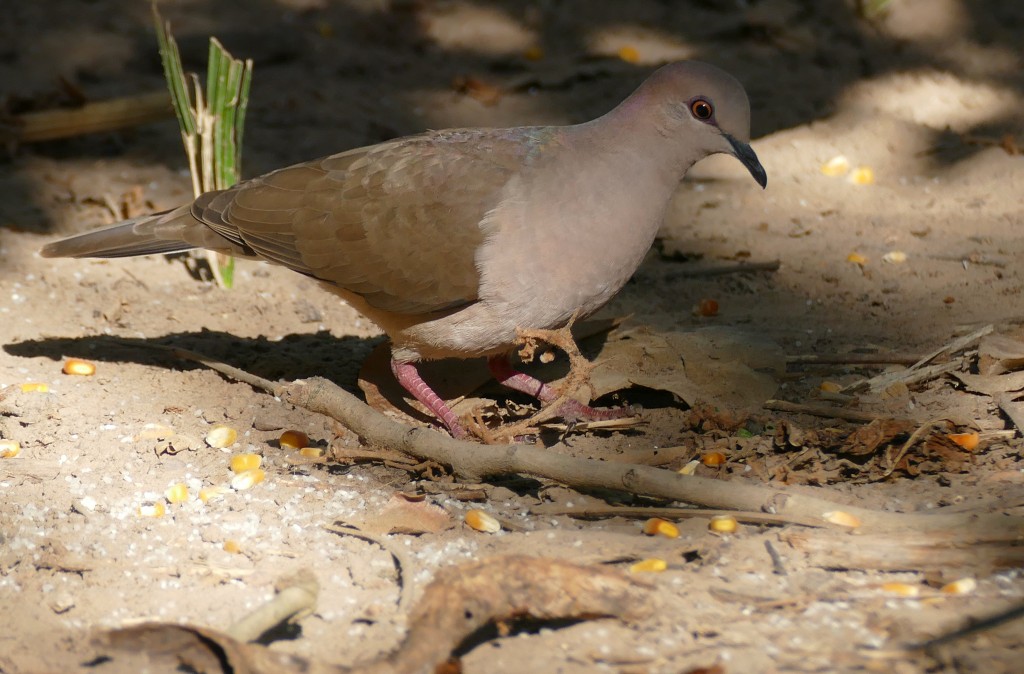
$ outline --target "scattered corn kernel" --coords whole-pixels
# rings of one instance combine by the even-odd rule
[[[264,481],[266,476],[265,470],[258,468],[254,468],[237,474],[231,479],[231,488],[238,491],[246,490]]]
[[[977,581],[973,578],[969,577],[965,577],[949,583],[945,585],[941,588],[941,592],[948,594],[963,595],[972,593],[977,587]]]
[[[96,366],[92,363],[85,360],[74,358],[69,358],[64,363],[62,370],[64,374],[72,375],[89,376],[95,374]]]
[[[839,384],[835,382],[829,381],[823,381],[819,386],[819,390],[826,393],[837,393],[841,391],[843,387]]]
[[[705,466],[712,467],[718,467],[724,465],[727,460],[726,456],[720,452],[707,452],[701,456],[701,461]]]
[[[842,511],[831,511],[823,514],[823,518],[830,523],[850,528],[859,528],[862,524],[861,520],[857,517],[849,513]]]
[[[642,529],[644,534],[652,536],[659,535],[669,538],[675,538],[679,536],[679,531],[676,525],[668,521],[661,518],[650,518],[644,524]]]
[[[36,392],[45,393],[49,391],[49,387],[46,383],[34,382],[27,382],[20,385],[20,390],[25,393]]]
[[[727,515],[722,515],[720,516],[713,516],[710,521],[708,526],[709,530],[719,533],[733,533],[737,531],[739,525],[735,517]]]
[[[628,63],[637,64],[640,60],[640,53],[635,47],[627,45],[619,48],[617,51],[617,56],[622,60]]]
[[[917,597],[920,593],[920,588],[917,586],[899,582],[892,582],[888,583],[884,583],[881,588],[884,592],[904,597]]]
[[[851,172],[848,178],[849,182],[856,185],[872,185],[875,181],[874,173],[872,169],[868,167],[858,167]]]
[[[183,483],[176,483],[168,488],[165,494],[167,501],[173,504],[187,501],[189,496],[187,486]]]
[[[281,435],[279,439],[279,444],[282,449],[290,449],[295,450],[310,446],[310,438],[304,432],[296,430],[286,430]]]
[[[210,447],[222,449],[231,446],[237,439],[237,431],[229,426],[220,424],[214,426],[207,434],[205,440]]]
[[[335,34],[335,30],[332,24],[326,21],[321,20],[316,22],[315,27],[318,34],[324,38],[332,38]]]
[[[237,554],[241,552],[241,548],[240,544],[236,541],[232,539],[229,539],[224,542],[222,547],[224,551],[233,554]]]
[[[149,503],[143,504],[138,507],[137,513],[139,517],[143,517],[158,518],[163,517],[166,511],[165,505],[160,501],[153,503]]]
[[[205,487],[200,490],[198,496],[201,501],[205,504],[212,500],[216,500],[222,498],[228,491],[227,487],[223,486],[213,486],[209,487]]]
[[[262,458],[259,454],[247,453],[233,455],[230,460],[230,467],[233,473],[241,473],[249,470],[261,468]]]
[[[304,447],[299,450],[299,454],[304,457],[309,458],[320,458],[324,455],[324,450],[319,447]]]
[[[486,533],[495,533],[501,530],[501,525],[494,517],[483,511],[478,509],[468,510],[465,516],[465,521],[468,526],[475,530]]]
[[[978,432],[966,433],[948,434],[947,438],[967,451],[972,452],[977,449],[980,441],[980,436]]]
[[[665,571],[668,567],[667,563],[665,560],[657,558],[649,558],[640,561],[630,566],[630,573],[653,572],[660,572]]]
[[[694,309],[693,314],[704,317],[713,317],[718,315],[719,311],[719,303],[713,299],[702,299]]]
[[[137,441],[142,440],[161,440],[173,437],[177,434],[172,428],[156,423],[147,423],[139,433],[133,438]]]
[[[14,440],[6,439],[0,439],[0,458],[14,458],[21,454],[21,447],[20,443]]]
[[[892,264],[900,264],[906,262],[907,258],[907,254],[902,251],[891,251],[882,256],[884,262]]]
[[[851,252],[846,258],[847,262],[857,264],[862,266],[868,264],[868,259],[863,255],[859,253],[855,252]]]
[[[526,49],[523,55],[527,60],[532,61],[538,61],[544,58],[544,50],[539,46],[534,45]]]
[[[690,461],[680,469],[679,469],[678,473],[682,475],[693,475],[695,472],[698,465],[700,465],[700,461],[696,459]]]
[[[836,177],[844,175],[850,170],[850,161],[843,155],[838,155],[825,162],[820,168],[822,174],[831,177]]]

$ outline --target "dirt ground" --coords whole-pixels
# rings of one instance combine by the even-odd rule
[[[356,392],[359,367],[383,340],[373,325],[310,281],[280,268],[243,261],[231,292],[192,277],[180,259],[43,260],[36,251],[49,240],[118,220],[124,211],[178,206],[191,192],[175,123],[169,120],[119,132],[11,147],[0,174],[0,432],[21,443],[21,455],[0,461],[0,672],[129,671],[89,641],[94,631],[158,620],[224,629],[274,595],[275,581],[301,569],[312,569],[321,587],[315,612],[268,640],[271,649],[345,666],[373,660],[395,649],[408,629],[408,609],[439,569],[494,555],[530,554],[628,569],[639,558],[664,558],[667,571],[642,574],[655,609],[642,619],[559,622],[478,640],[462,649],[462,672],[1021,671],[1024,622],[1018,619],[926,653],[899,651],[1024,601],[1021,571],[988,559],[889,571],[803,555],[783,538],[797,527],[745,524],[732,536],[709,533],[707,517],[678,518],[679,538],[645,537],[638,517],[570,518],[551,508],[660,503],[513,476],[472,486],[480,500],[468,502],[445,471],[366,461],[300,465],[277,441],[284,429],[302,430],[322,449],[353,451],[362,441],[343,426],[146,345],[181,345],[277,381],[320,375]],[[1024,5],[1017,0],[890,0],[886,14],[865,19],[854,0],[682,1],[181,0],[162,3],[190,68],[200,70],[210,33],[256,63],[244,158],[245,175],[428,128],[576,123],[603,114],[662,62],[691,57],[716,63],[744,82],[751,97],[754,146],[770,177],[762,192],[734,159],[712,158],[694,168],[680,187],[656,249],[602,316],[631,316],[631,325],[663,335],[688,335],[706,327],[770,342],[784,355],[925,354],[991,323],[997,334],[1024,339],[1021,219],[1024,215]],[[907,387],[845,399],[846,406],[911,423],[880,442],[874,455],[838,461],[823,438],[864,424],[767,410],[701,412],[664,393],[628,388],[618,398],[644,405],[644,425],[628,431],[580,433],[545,441],[551,451],[610,459],[655,448],[682,447],[669,470],[715,449],[726,456],[725,468],[699,467],[703,475],[805,489],[834,500],[889,511],[1022,514],[1024,478],[1019,432],[997,402],[947,373]],[[147,3],[140,0],[8,2],[0,18],[0,87],[9,113],[147,92],[163,87]],[[937,419],[983,438],[978,451],[916,461],[884,477],[878,455],[898,449],[915,427]],[[778,399],[822,406],[822,382],[846,385],[879,374],[887,365],[797,365],[773,374]],[[398,493],[423,493],[450,526],[432,534],[385,533]],[[262,455],[266,481],[203,503],[198,491],[230,482],[229,457],[246,451]],[[370,541],[327,531],[337,521],[360,527],[405,552],[400,577],[389,551]],[[469,508],[485,509],[509,524],[500,534],[479,533],[462,524]],[[874,173],[870,185],[821,171],[838,154]],[[138,514],[180,482],[190,495],[158,519]],[[225,451],[202,442],[215,423],[232,426],[240,438]],[[87,358],[98,365],[91,378],[61,374],[64,357]],[[713,275],[706,270],[778,260],[777,270]],[[948,596],[935,587],[964,576],[978,582],[973,592]],[[718,302],[717,316],[693,311],[704,299]],[[715,375],[727,394],[748,384]],[[785,574],[775,572],[765,542],[778,551]],[[909,597],[887,583],[904,583],[920,593]],[[20,390],[27,382],[45,383],[49,392]],[[796,443],[794,428],[820,439]]]

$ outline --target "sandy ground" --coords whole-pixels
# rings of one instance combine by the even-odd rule
[[[284,429],[302,430],[320,447],[358,448],[360,440],[338,424],[145,346],[149,343],[184,345],[275,380],[323,375],[354,391],[359,366],[382,340],[374,326],[307,280],[279,268],[241,262],[236,289],[228,292],[190,276],[181,261],[152,258],[111,261],[42,260],[35,252],[47,241],[116,220],[112,207],[167,208],[188,199],[190,187],[175,125],[170,120],[119,133],[14,148],[0,166],[0,408],[4,436],[21,442],[21,456],[0,460],[0,672],[73,671],[96,657],[87,636],[94,630],[159,620],[224,628],[270,597],[278,577],[312,568],[321,587],[317,610],[271,644],[273,649],[350,666],[395,649],[408,626],[401,593],[418,594],[439,568],[495,554],[538,554],[586,562],[663,557],[670,570],[647,576],[658,610],[639,622],[587,621],[498,636],[463,653],[465,672],[677,672],[716,665],[723,671],[1019,671],[1024,625],[1020,620],[949,645],[936,654],[882,655],[1023,601],[1024,583],[1015,569],[961,566],[941,575],[975,577],[978,588],[965,596],[939,596],[919,569],[885,573],[808,563],[779,542],[780,528],[746,525],[734,536],[713,536],[702,518],[681,520],[679,539],[645,538],[636,519],[582,520],[539,514],[545,505],[628,503],[620,494],[579,494],[554,483],[516,480],[482,484],[483,502],[458,501],[448,479],[373,463],[294,466],[277,441]],[[920,355],[990,323],[1001,334],[1021,338],[1024,189],[1024,107],[1024,6],[1015,0],[891,0],[889,14],[869,23],[840,0],[768,0],[749,2],[386,2],[382,0],[183,1],[163,3],[191,68],[199,69],[209,33],[257,63],[244,160],[246,174],[428,128],[578,122],[607,111],[661,62],[688,57],[716,62],[746,83],[752,101],[754,146],[770,176],[761,192],[735,161],[715,158],[698,165],[682,183],[655,251],[605,312],[667,335],[711,327],[770,340],[788,355],[886,351]],[[47,0],[6,7],[0,20],[0,87],[10,112],[65,103],[71,88],[94,100],[160,89],[147,2]],[[891,510],[922,511],[947,506],[1019,513],[1024,495],[1020,440],[992,400],[943,377],[864,406],[915,423],[944,418],[983,432],[983,448],[963,461],[886,479],[796,465],[787,475],[760,473],[761,479],[809,484],[828,497]],[[693,427],[681,402],[628,390],[622,397],[648,406],[640,431],[578,435],[551,449],[601,457],[654,447],[686,446],[692,458],[712,446],[731,459],[722,479],[740,475],[738,428],[714,432]],[[388,536],[411,560],[399,580],[390,554],[373,543],[325,530],[335,520],[371,528],[397,492],[425,492],[455,525],[439,533]],[[822,380],[848,384],[880,368],[794,368],[778,378],[777,398],[814,403]],[[229,457],[246,451],[262,454],[267,481],[204,504],[197,492],[230,481]],[[746,423],[762,438],[783,421],[818,430],[851,424],[759,410]],[[470,507],[483,508],[518,525],[497,535],[478,534],[461,523]],[[821,165],[839,154],[874,173],[871,185],[822,174]],[[177,482],[188,486],[190,499],[154,519],[137,513]],[[691,270],[778,260],[775,272],[694,276]],[[499,88],[489,105],[452,87],[459,76]],[[202,442],[215,423],[238,429],[238,442],[224,451]],[[61,375],[62,360],[73,355],[98,363],[92,378]],[[897,596],[882,585],[899,581],[922,589],[920,598]],[[788,574],[774,574],[765,541],[780,549]],[[708,298],[719,302],[718,316],[696,316],[691,308]],[[25,382],[45,382],[48,393],[20,391]]]

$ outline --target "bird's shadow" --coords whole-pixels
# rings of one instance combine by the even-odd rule
[[[365,401],[366,397],[359,385],[361,373],[396,411],[422,423],[437,423],[434,419],[409,405],[406,394],[391,374],[390,368],[373,361],[387,360],[386,338],[338,337],[327,331],[288,335],[278,341],[262,337],[241,337],[225,332],[203,329],[198,331],[172,333],[157,337],[141,338],[100,335],[73,337],[48,337],[3,345],[3,350],[13,356],[28,358],[47,358],[57,361],[70,356],[111,363],[133,363],[170,370],[202,369],[206,366],[175,353],[173,349],[186,350],[274,382],[284,382],[318,376],[331,381]],[[532,398],[505,388],[492,379],[483,358],[433,361],[420,364],[421,373],[442,398],[454,399],[474,393],[493,400],[501,407],[513,400],[530,404]],[[549,379],[563,377],[568,373],[568,360],[560,353],[552,363],[542,366],[535,364],[522,366],[524,371]],[[584,355],[592,357],[598,353],[607,336],[603,331],[580,342]],[[545,433],[541,439],[547,446],[558,441],[558,434]],[[643,400],[645,408],[652,401]],[[614,400],[605,404],[620,404]]]
[[[2,347],[10,355],[29,358],[42,357],[58,360],[71,355],[101,362],[129,362],[169,369],[184,370],[202,368],[200,364],[180,358],[167,348],[176,348],[191,351],[272,381],[292,380],[315,376],[325,377],[349,391],[358,393],[358,371],[375,346],[385,338],[338,337],[326,331],[306,334],[291,334],[279,340],[272,340],[265,337],[241,337],[227,333],[204,329],[197,332],[179,332],[151,338],[134,338],[103,335],[75,337],[50,337],[7,344]]]

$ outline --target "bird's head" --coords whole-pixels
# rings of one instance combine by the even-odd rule
[[[749,144],[750,136],[750,106],[745,90],[735,78],[715,66],[695,61],[683,61],[664,66],[650,76],[630,98],[653,114],[658,131],[665,137],[665,142],[682,144],[691,155],[688,159],[695,161],[710,154],[723,153],[736,157],[748,170],[754,179],[764,188],[768,182],[766,172]]]

